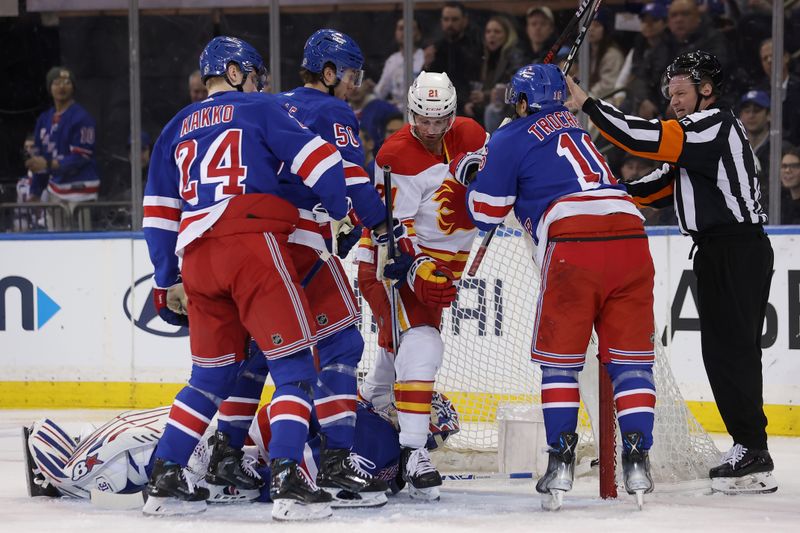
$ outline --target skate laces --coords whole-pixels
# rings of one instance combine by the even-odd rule
[[[314,493],[320,490],[316,483],[314,479],[311,478],[304,468],[302,468],[299,464],[295,464],[296,469],[303,481],[311,488]]]
[[[747,448],[739,444],[734,444],[722,458],[722,463],[728,463],[731,467],[735,467],[736,463],[740,462],[743,458],[747,451]]]
[[[261,476],[255,468],[256,459],[250,456],[245,455],[240,462],[242,471],[252,479],[261,480]]]
[[[348,458],[348,461],[350,465],[361,477],[369,479],[373,477],[366,469],[375,469],[376,467],[375,463],[362,456],[361,456],[354,452],[351,452]]]
[[[415,450],[410,454],[406,468],[408,472],[415,476],[437,471],[432,464],[426,448],[420,448]]]

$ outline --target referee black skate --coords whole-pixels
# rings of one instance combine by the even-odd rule
[[[763,388],[760,341],[771,281],[774,257],[770,241],[763,228],[768,219],[760,203],[755,157],[742,127],[731,110],[716,105],[723,87],[723,74],[719,61],[711,54],[700,50],[679,55],[667,69],[662,79],[662,91],[677,116],[676,120],[649,121],[625,115],[607,102],[591,98],[568,77],[573,108],[581,108],[607,139],[617,146],[637,155],[666,163],[653,172],[625,185],[639,205],[653,207],[675,206],[681,232],[692,237],[693,270],[696,275],[703,361],[717,406],[734,444],[720,465],[710,470],[713,490],[728,493],[769,493],[777,490],[777,484],[772,475],[773,463],[767,448],[766,419],[763,409]]]

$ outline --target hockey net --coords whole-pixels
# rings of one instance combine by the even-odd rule
[[[460,281],[458,300],[444,314],[442,327],[445,349],[443,365],[437,377],[436,389],[445,393],[455,404],[461,420],[461,431],[447,440],[445,458],[437,461],[439,469],[462,472],[497,471],[498,410],[540,405],[540,367],[530,362],[530,347],[540,276],[531,259],[529,238],[518,229],[500,227],[476,276]],[[653,480],[663,488],[665,484],[684,484],[708,479],[708,467],[715,465],[720,452],[687,407],[670,368],[668,355],[657,337],[654,371],[657,393],[653,447],[650,453]],[[587,464],[599,456],[597,414],[599,401],[596,356],[597,344],[594,334],[587,350],[587,367],[581,374],[581,391],[582,403],[579,415],[578,464]],[[375,357],[376,335],[367,306],[363,306],[362,330],[367,345],[360,369],[360,375],[365,375]],[[539,453],[545,442],[540,443],[518,442],[533,453]],[[469,266],[481,240],[475,240]]]

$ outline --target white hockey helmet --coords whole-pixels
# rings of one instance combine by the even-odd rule
[[[455,119],[457,99],[456,91],[451,81],[446,73],[438,73],[421,71],[408,90],[408,104],[407,108],[409,124],[416,126],[416,117],[437,118],[449,118],[445,132],[451,127]]]

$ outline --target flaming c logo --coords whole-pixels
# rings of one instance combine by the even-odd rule
[[[433,200],[439,203],[438,211],[438,224],[441,231],[448,235],[455,233],[458,229],[468,231],[475,228],[467,212],[466,199],[466,188],[462,186],[452,179],[448,177],[441,185],[434,195]]]

